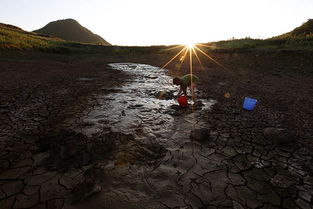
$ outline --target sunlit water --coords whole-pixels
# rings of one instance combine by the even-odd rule
[[[172,85],[172,77],[166,75],[167,71],[150,65],[129,63],[115,63],[109,65],[111,68],[128,73],[132,76],[126,81],[124,85],[109,90],[110,94],[100,95],[97,98],[99,106],[89,112],[83,119],[84,123],[89,124],[81,128],[81,131],[90,136],[97,133],[108,131],[121,132],[127,134],[133,134],[136,138],[155,139],[162,143],[179,130],[182,130],[181,134],[186,137],[186,133],[191,131],[192,128],[202,126],[204,122],[200,118],[200,114],[205,114],[215,102],[214,100],[205,100],[201,99],[201,93],[197,92],[199,99],[204,105],[193,112],[190,108],[180,108],[176,100],[172,99],[167,100],[157,98],[158,92],[163,91],[173,93],[177,93],[180,87]]]

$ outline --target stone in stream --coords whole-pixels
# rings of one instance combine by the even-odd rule
[[[200,100],[196,100],[198,101],[194,101],[196,102],[192,105],[191,106],[192,109],[195,110],[201,110],[204,105]]]
[[[295,136],[289,130],[281,128],[277,128],[269,127],[263,130],[263,133],[266,139],[270,140],[272,143],[277,144],[286,144],[291,142],[294,141]]]
[[[163,100],[169,100],[174,98],[174,96],[172,92],[162,91],[160,91],[156,93],[155,96],[157,98]]]
[[[195,129],[191,131],[190,136],[191,139],[194,140],[201,142],[209,142],[211,138],[210,135],[210,130],[206,128],[202,128],[198,129]]]

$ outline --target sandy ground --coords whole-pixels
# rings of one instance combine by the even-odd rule
[[[154,59],[150,57],[106,58],[99,56],[84,58],[77,56],[50,55],[37,53],[15,56],[2,56],[0,63],[0,131],[0,208],[210,208],[312,208],[313,174],[312,159],[313,142],[313,92],[312,55],[307,53],[295,53],[283,52],[279,54],[245,53],[233,53],[215,53],[214,58],[224,65],[224,69],[209,61],[203,62],[204,70],[199,66],[194,67],[194,73],[202,79],[198,86],[203,99],[213,99],[217,101],[211,111],[199,115],[206,125],[204,129],[194,130],[194,139],[188,135],[183,141],[176,137],[174,129],[170,139],[175,142],[173,146],[166,147],[160,143],[150,144],[134,140],[134,136],[122,133],[106,131],[91,137],[75,131],[69,126],[65,126],[63,121],[72,120],[79,121],[86,113],[100,105],[97,96],[111,93],[111,88],[121,86],[133,77],[106,67],[108,63],[125,61],[162,66],[167,58]],[[241,109],[244,96],[259,99],[256,108],[252,112]],[[176,75],[188,72],[188,64],[177,71],[177,64],[168,65],[171,74]],[[174,123],[179,124],[184,113],[180,111]],[[175,126],[178,131],[185,127]],[[283,134],[276,134],[280,130],[284,130]],[[230,97],[225,97],[225,93],[229,93]]]

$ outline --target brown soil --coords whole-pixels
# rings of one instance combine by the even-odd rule
[[[80,155],[83,148],[85,136],[78,136],[62,130],[59,125],[66,119],[79,116],[89,105],[96,105],[96,101],[89,103],[92,96],[113,86],[121,85],[126,76],[120,72],[111,70],[106,67],[109,62],[130,62],[145,63],[161,67],[170,57],[137,56],[115,58],[98,55],[59,55],[35,53],[14,53],[8,54],[1,54],[0,67],[0,196],[1,208],[10,208],[19,205],[19,200],[29,208],[35,206],[39,208],[47,207],[52,204],[51,208],[61,208],[65,201],[57,193],[50,199],[33,200],[41,196],[41,192],[33,186],[34,195],[31,199],[23,199],[27,189],[29,179],[22,176],[25,172],[40,175],[36,169],[37,161],[45,158],[37,154],[44,150],[53,148],[39,142],[46,138],[55,147],[54,137],[62,143],[62,139],[69,134],[74,142],[77,136],[81,141],[78,148],[71,151]],[[285,128],[296,136],[296,144],[313,150],[313,84],[313,54],[306,52],[290,52],[268,53],[244,52],[218,52],[210,55],[225,67],[223,68],[202,57],[204,70],[200,65],[195,63],[194,72],[201,80],[199,87],[205,98],[217,100],[217,103],[206,117],[209,124],[208,128],[221,134],[228,133],[233,137],[255,142],[259,140],[264,140],[263,130],[268,127]],[[244,97],[256,98],[258,102],[254,111],[247,111],[241,108]],[[183,74],[189,71],[187,62],[178,73],[175,62],[168,66],[172,74]],[[65,185],[59,182],[64,178],[50,172],[48,179],[52,181],[56,178],[56,184],[64,189]],[[77,168],[88,165],[95,157],[89,155],[88,159],[82,159]],[[62,172],[67,171],[68,167],[64,162],[59,170],[57,165],[52,168]],[[90,147],[106,146],[111,143],[107,141],[102,145],[95,144]],[[58,161],[66,160],[72,156],[58,157]],[[151,150],[158,150],[162,148],[146,148],[147,152]],[[78,186],[91,183],[85,180]],[[59,155],[63,152],[58,149],[54,151]],[[224,97],[225,93],[230,93],[230,98]],[[123,142],[126,136],[119,136]],[[66,188],[72,191],[77,190],[77,186],[72,189]],[[92,147],[90,153],[97,152]],[[41,182],[41,189],[46,187]],[[8,188],[7,184],[15,184]]]
[[[215,59],[224,65],[225,69],[210,63],[205,70],[195,70],[195,74],[199,74],[203,81],[200,86],[207,96],[218,100],[218,104],[214,107],[213,112],[218,111],[221,115],[220,121],[226,120],[228,125],[224,124],[229,128],[236,124],[236,120],[246,121],[246,124],[252,132],[253,128],[278,127],[287,129],[295,133],[298,142],[313,149],[313,144],[312,140],[313,134],[312,130],[313,128],[313,84],[313,53],[307,53],[284,52],[276,53],[265,53],[247,52],[245,53],[223,53],[214,55]],[[246,111],[241,108],[244,97],[251,97],[258,100],[256,108],[253,112]],[[230,93],[230,98],[224,98],[224,93]],[[239,127],[247,131],[245,125]]]

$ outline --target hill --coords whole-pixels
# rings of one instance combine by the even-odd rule
[[[276,37],[273,38],[283,38],[281,39],[288,38],[312,38],[313,36],[313,19],[309,19],[308,21],[304,23],[300,26],[289,32]]]
[[[43,34],[37,34],[39,33],[25,31],[18,27],[8,24],[0,23],[0,51],[7,50],[19,50],[36,51],[40,51],[56,53],[69,53],[73,52],[84,53],[94,53],[99,51],[103,51],[107,52],[112,47],[103,45],[73,42],[67,41],[57,37]]]
[[[69,41],[53,36],[40,33],[30,32],[25,31],[15,26],[6,24],[0,23],[0,51],[7,50],[21,50],[40,51],[56,53],[105,53],[111,56],[121,56],[121,54],[128,55],[139,55],[163,52],[167,52],[174,47],[172,46],[161,46],[139,47],[134,46],[130,47],[122,46],[117,46],[82,43]],[[204,43],[198,46],[206,45],[205,50],[218,51],[225,52],[261,50],[264,51],[279,51],[283,50],[294,51],[313,51],[313,45],[312,24],[312,20],[309,21],[291,32],[284,34],[287,38],[283,38],[283,35],[279,37],[275,37],[268,39],[253,39],[249,38],[241,39],[232,39],[224,41]],[[176,50],[170,50],[176,53]],[[299,34],[297,35],[291,35],[293,34]]]
[[[20,50],[39,49],[46,49],[50,48],[57,47],[65,43],[65,41],[59,38],[44,35],[40,35],[35,33],[25,31],[20,28],[17,27],[12,25],[0,23],[0,49],[16,49]]]
[[[85,43],[89,43],[107,45],[112,45],[109,43],[101,37],[100,36],[93,33],[89,30],[78,23],[76,20],[72,19],[65,19],[63,20],[59,20],[52,22],[48,23],[47,25],[40,29],[33,31],[34,32],[47,35],[54,36],[61,38],[65,40],[70,41]]]
[[[304,50],[313,51],[313,19],[309,19],[309,20],[300,26],[291,31],[284,34],[267,39],[253,39],[248,37],[243,39],[234,39],[222,41],[211,43],[211,48],[215,49],[240,50],[261,50],[265,51],[286,50],[292,51],[299,50]]]

